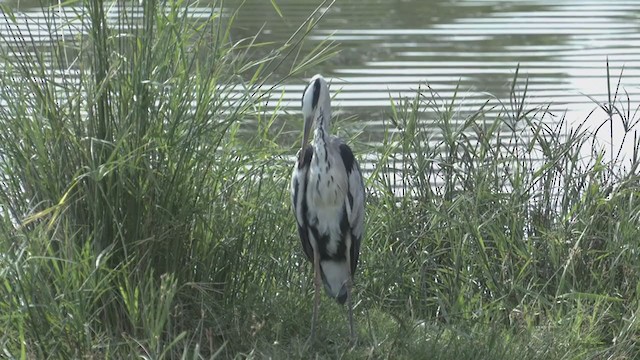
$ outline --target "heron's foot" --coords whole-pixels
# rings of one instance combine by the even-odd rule
[[[306,350],[310,349],[313,345],[315,341],[315,333],[313,330],[307,339],[304,346],[305,350]]]
[[[352,350],[356,348],[358,344],[358,339],[356,335],[355,334],[351,334],[348,346],[349,346],[349,349]]]

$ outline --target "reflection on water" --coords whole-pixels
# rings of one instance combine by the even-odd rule
[[[596,106],[588,96],[601,102],[607,100],[606,62],[608,57],[613,83],[624,68],[621,86],[629,93],[631,109],[637,108],[640,95],[640,0],[602,0],[399,0],[393,1],[371,0],[344,0],[324,10],[324,17],[308,38],[305,46],[312,49],[320,40],[329,39],[339,42],[341,53],[314,71],[333,79],[332,90],[337,93],[334,106],[342,119],[357,114],[355,127],[363,130],[361,141],[375,143],[381,139],[383,120],[389,116],[389,98],[413,97],[419,84],[428,83],[446,103],[457,93],[465,110],[474,110],[492,94],[498,99],[508,99],[510,84],[519,63],[521,78],[528,78],[528,105],[545,106],[552,102],[551,111],[559,117],[565,115],[569,121],[582,122]],[[276,0],[285,17],[280,17],[268,1],[250,0],[245,3],[234,25],[233,36],[238,39],[253,35],[262,29],[259,40],[285,41],[318,5],[315,1]],[[293,113],[298,111],[300,95],[307,79],[292,79],[285,87],[284,97],[286,110]],[[48,41],[49,34],[41,34],[33,24],[45,18],[35,10],[29,10],[18,18],[18,27],[29,27],[34,41]],[[81,22],[72,14],[69,21],[60,24],[58,37],[83,32]],[[191,18],[207,16],[212,8],[201,5],[192,12]],[[599,110],[588,118],[598,126],[607,116]],[[6,34],[10,29],[3,23],[0,31]],[[111,9],[113,18],[117,20],[117,9]],[[627,141],[623,146],[630,148],[633,144]],[[429,121],[429,113],[424,113],[425,121]]]
[[[383,119],[388,116],[389,97],[412,97],[419,83],[428,83],[447,103],[458,92],[465,110],[477,109],[490,94],[508,101],[509,85],[519,64],[521,80],[528,79],[528,105],[545,107],[551,103],[551,112],[576,124],[588,118],[594,128],[607,118],[602,110],[589,115],[596,106],[589,97],[603,103],[607,98],[606,63],[608,59],[614,88],[619,74],[623,72],[621,86],[629,93],[631,109],[637,108],[640,90],[640,2],[633,0],[602,1],[576,0],[494,0],[440,1],[406,0],[397,1],[342,1],[327,10],[323,20],[311,35],[311,46],[326,38],[340,42],[341,54],[316,71],[333,78],[333,90],[338,90],[336,105],[345,115],[358,114],[361,126],[366,123],[364,140],[378,141]],[[315,6],[311,3],[301,5],[292,1],[277,1],[288,21],[282,22],[267,2],[249,1],[238,24],[239,33],[247,36],[265,25],[266,37],[283,39]],[[296,108],[303,81],[287,88],[292,108]],[[614,128],[614,138],[622,139],[620,122]],[[629,154],[634,144],[628,140],[622,145]],[[604,144],[609,140],[609,134],[600,130]]]

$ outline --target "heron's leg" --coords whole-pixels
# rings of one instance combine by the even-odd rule
[[[349,320],[350,334],[350,338],[352,343],[355,343],[356,337],[355,327],[353,317],[352,291],[352,283],[353,283],[351,279],[350,278],[347,282],[347,294],[348,314]]]
[[[315,331],[318,315],[320,300],[321,275],[320,270],[320,257],[318,251],[314,251],[314,304],[312,317],[311,324],[311,329],[309,338],[307,342],[309,345],[313,343],[315,335]]]
[[[347,268],[349,272],[348,280],[345,285],[347,288],[347,298],[348,314],[350,334],[350,345],[355,346],[357,338],[356,337],[355,327],[353,317],[352,288],[353,290],[353,277],[351,271],[351,257],[347,254]],[[350,255],[350,248],[348,253]]]

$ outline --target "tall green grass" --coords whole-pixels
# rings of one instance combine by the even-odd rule
[[[460,111],[455,96],[451,103],[444,103],[431,88],[419,90],[415,98],[405,100],[392,108],[393,126],[399,131],[385,146],[376,171],[370,180],[378,195],[368,232],[376,249],[370,249],[366,278],[380,279],[395,274],[391,283],[368,284],[372,304],[384,304],[420,324],[424,321],[446,324],[474,324],[470,331],[486,331],[500,325],[514,334],[537,337],[541,329],[554,335],[547,339],[550,353],[543,347],[531,356],[542,358],[633,358],[639,356],[637,315],[639,310],[640,270],[637,263],[640,209],[637,142],[624,167],[615,151],[605,154],[596,143],[596,134],[584,122],[571,129],[563,120],[555,122],[547,110],[528,107],[526,100],[527,82],[519,81],[516,70],[509,102],[490,99],[476,111],[466,114]],[[620,101],[617,89],[600,107],[604,110],[606,126],[613,120],[634,124],[639,120],[629,117],[629,102]],[[399,200],[391,196],[395,174],[405,195]],[[486,358],[514,358],[518,352],[517,345],[502,355],[481,355]],[[427,131],[422,124],[426,113],[430,115],[435,130]],[[634,137],[632,127],[626,126],[625,137]],[[620,144],[620,139],[610,138],[609,142]],[[563,346],[567,347],[566,353],[557,353]]]
[[[640,356],[638,315],[640,210],[637,148],[626,168],[617,166],[611,151],[582,159],[595,137],[584,126],[569,132],[546,111],[527,105],[526,82],[514,76],[510,99],[491,99],[471,114],[461,111],[461,99],[445,103],[432,88],[422,87],[413,98],[390,101],[388,135],[378,148],[367,148],[351,138],[357,153],[368,151],[377,155],[376,168],[368,177],[367,230],[355,286],[359,346],[349,349],[345,312],[324,297],[316,345],[305,349],[311,314],[311,270],[302,256],[289,205],[290,155],[296,153],[287,130],[290,117],[264,110],[262,86],[301,76],[336,51],[328,42],[301,57],[300,43],[321,13],[311,16],[287,42],[256,58],[256,50],[265,48],[258,37],[231,42],[231,27],[236,14],[222,5],[205,20],[193,22],[183,10],[186,2],[144,2],[141,18],[125,5],[117,22],[110,21],[99,2],[86,1],[73,19],[87,30],[85,37],[52,39],[46,48],[54,54],[52,64],[32,51],[33,44],[4,38],[11,51],[3,60],[0,124],[0,222],[0,347],[5,355],[17,358],[310,358],[348,358],[535,359],[634,358]],[[637,122],[627,103],[611,85],[611,96],[601,105],[608,121]],[[64,25],[56,21],[51,7],[51,30]]]
[[[41,49],[16,25],[15,14],[6,9],[4,20],[12,33],[6,34],[2,100],[6,105],[0,113],[2,234],[3,272],[3,347],[11,354],[37,358],[117,357],[136,353],[154,358],[182,352],[207,355],[224,348],[228,333],[237,333],[233,306],[255,296],[255,287],[272,280],[256,268],[267,260],[259,257],[270,236],[281,247],[291,225],[262,194],[277,194],[282,204],[287,182],[272,182],[271,157],[264,157],[263,130],[241,142],[239,130],[244,122],[256,120],[261,128],[271,124],[262,108],[263,87],[302,73],[335,51],[331,44],[324,44],[302,57],[298,53],[304,34],[320,16],[310,17],[286,43],[273,46],[268,54],[256,59],[252,52],[263,46],[258,37],[232,40],[231,29],[236,12],[222,2],[211,4],[211,16],[199,21],[189,20],[187,8],[193,4],[181,1],[131,3],[87,1],[72,7],[43,8],[51,38]],[[84,36],[60,38],[55,35],[66,25],[84,29]],[[259,225],[276,221],[280,229],[270,233]],[[52,53],[51,60],[42,57],[42,49]],[[65,19],[56,15],[63,10],[71,16]],[[284,78],[272,76],[277,70]]]

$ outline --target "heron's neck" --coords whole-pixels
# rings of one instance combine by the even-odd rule
[[[321,110],[315,122],[316,126],[314,134],[314,140],[317,145],[324,144],[328,141],[329,133],[330,113]]]
[[[313,158],[316,165],[320,165],[320,163],[328,162],[328,152],[327,147],[329,140],[329,123],[330,117],[325,112],[321,111],[315,121],[316,127],[314,133],[314,149],[315,155]]]

